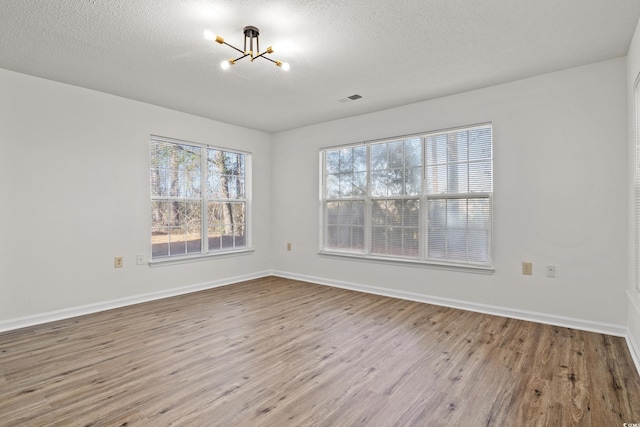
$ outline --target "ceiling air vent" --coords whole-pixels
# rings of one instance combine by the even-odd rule
[[[357,100],[362,98],[362,96],[358,94],[354,94],[345,98],[339,99],[338,102],[343,103],[345,103]]]

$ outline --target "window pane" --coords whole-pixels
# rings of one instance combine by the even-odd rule
[[[375,170],[371,172],[371,192],[373,197],[384,197],[388,195],[388,186],[387,182],[388,178],[388,172],[385,170],[375,171]]]
[[[341,201],[339,202],[330,202],[326,204],[325,213],[327,228],[326,247],[347,250],[356,250],[360,251],[364,249],[364,202],[360,201]]]
[[[402,141],[395,141],[387,143],[388,151],[389,162],[388,167],[391,168],[404,168],[404,149]]]
[[[490,161],[474,163],[469,164],[469,192],[492,192],[492,165]]]
[[[343,198],[349,198],[354,196],[358,192],[357,189],[354,189],[354,179],[353,174],[349,173],[344,173],[340,175],[340,196]]]
[[[403,241],[403,255],[409,257],[417,258],[420,254],[419,249],[419,228],[404,228],[403,231],[402,241]]]
[[[352,249],[360,251],[364,250],[364,227],[360,226],[354,226],[351,233],[352,235]]]
[[[364,203],[360,202],[355,202],[357,203],[351,203],[352,219],[352,224],[362,226],[364,225]]]
[[[462,229],[448,229],[446,236],[446,258],[450,260],[459,261],[467,261],[467,234],[466,230]]]
[[[183,144],[175,144],[152,140],[150,147],[150,172],[151,196],[179,197],[200,197],[200,147]]]
[[[492,158],[492,132],[490,127],[486,127],[482,128],[472,129],[469,132],[469,160],[471,161],[475,160],[490,159]]]
[[[482,127],[463,131],[457,131],[446,134],[426,138],[427,152],[427,169],[426,173],[428,194],[452,194],[474,192],[492,192],[491,127]],[[446,156],[443,156],[443,148],[446,139]],[[446,175],[443,171],[444,164],[447,164]]]
[[[390,170],[372,171],[372,195],[375,197],[380,197],[399,196],[404,194],[404,169],[388,169]]]
[[[371,193],[373,197],[389,197],[405,195],[421,195],[422,181],[422,143],[420,137],[407,140],[375,144],[371,148],[372,158],[371,165],[372,169],[371,178]]]
[[[357,172],[353,174],[353,196],[360,197],[366,195],[367,188],[366,185],[366,172]]]
[[[340,204],[339,209],[339,224],[342,225],[351,225],[352,223],[352,207],[350,202],[345,202]]]
[[[208,237],[209,251],[213,251],[225,249],[232,249],[246,246],[246,238],[245,234],[246,226],[245,220],[246,210],[246,204],[243,202],[210,202],[208,205]]]
[[[428,258],[442,259],[446,257],[446,245],[445,230],[441,228],[431,228],[430,226],[428,234]]]
[[[468,193],[468,185],[467,164],[454,164],[448,166],[448,178],[447,193]]]
[[[430,136],[426,138],[427,158],[427,164],[442,164],[447,163],[447,134],[442,134],[440,135]]]
[[[489,249],[490,245],[489,238],[489,230],[470,230],[468,233],[468,249],[467,260],[472,262],[485,263],[489,261]]]
[[[387,149],[387,144],[372,144],[371,147],[371,168],[373,171],[378,170],[383,170],[388,168]]]
[[[338,224],[339,214],[339,202],[327,202],[325,212],[326,224],[331,225]]]
[[[339,172],[340,168],[340,154],[338,150],[334,150],[330,151],[327,151],[325,154],[326,172],[329,174],[334,174]]]
[[[169,201],[167,204],[167,224],[168,234],[165,239],[169,246],[169,255],[183,255],[202,251],[200,233],[201,227],[200,202],[189,202]]]
[[[402,224],[404,227],[417,228],[419,227],[420,212],[419,211],[419,200],[406,200],[404,204],[403,211],[403,217]]]
[[[359,146],[357,147],[328,151],[325,154],[326,172],[324,176],[324,188],[326,198],[346,198],[361,197],[366,194],[367,189],[366,152],[366,146]]]
[[[223,150],[207,149],[207,175],[208,197],[215,199],[239,199],[245,197],[245,183],[244,168],[245,158],[244,154],[222,151]]]
[[[152,201],[152,233],[151,237],[152,245],[152,257],[169,256],[169,225],[168,221],[169,215],[169,201]]]
[[[428,200],[428,222],[430,227],[444,227],[446,224],[446,200]]]
[[[445,194],[447,191],[447,175],[448,169],[446,165],[440,166],[432,166],[427,169],[427,188],[428,194]]]
[[[466,199],[452,199],[446,201],[447,205],[447,228],[466,228]]]
[[[414,167],[410,169],[405,169],[405,185],[406,185],[404,194],[409,195],[420,195],[422,186],[422,167]]]
[[[419,257],[419,200],[410,199],[412,200],[375,200],[372,204],[372,217],[373,221],[372,240],[372,253],[377,254],[385,254],[397,256],[412,257]]]
[[[327,226],[326,246],[330,248],[338,248],[339,235],[338,230],[338,226],[334,225]]]
[[[488,198],[482,199],[468,199],[468,222],[469,228],[488,230],[490,226],[491,216],[491,209],[490,202]]]
[[[468,162],[468,145],[468,134],[466,130],[465,131],[453,132],[448,135],[448,163],[459,162]]]
[[[353,148],[353,172],[366,172],[367,168],[366,157],[366,148],[367,147],[363,146]]]
[[[428,254],[430,258],[446,259],[456,261],[479,263],[490,263],[490,248],[491,204],[489,197],[482,198],[429,200],[428,205],[429,209]],[[443,218],[446,211],[446,222]]]
[[[353,152],[351,148],[348,148],[340,150],[340,173],[349,172],[353,172]]]
[[[340,198],[340,180],[339,175],[327,175],[325,180],[326,198]]]
[[[404,141],[405,157],[405,166],[408,167],[422,166],[422,142],[420,138],[414,138]]]

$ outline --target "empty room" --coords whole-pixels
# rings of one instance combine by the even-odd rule
[[[640,4],[637,0],[495,0],[320,1],[140,0],[2,0],[0,14],[0,426],[640,426]]]

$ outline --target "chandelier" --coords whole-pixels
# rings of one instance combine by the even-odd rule
[[[259,42],[259,28],[252,26],[245,26],[243,30],[244,36],[244,49],[240,49],[228,43],[220,36],[215,34],[210,30],[205,30],[204,35],[205,39],[229,46],[242,54],[236,59],[225,60],[220,63],[221,68],[226,70],[227,69],[238,61],[246,57],[250,58],[251,62],[258,58],[262,58],[272,62],[277,66],[288,72],[290,68],[288,63],[270,59],[266,54],[270,54],[274,51],[271,45],[264,52],[260,53]]]

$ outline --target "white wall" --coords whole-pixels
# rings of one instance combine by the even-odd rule
[[[222,281],[268,271],[270,267],[270,192],[271,186],[270,135],[98,92],[41,79],[0,69],[0,327],[9,320],[22,319],[62,310],[215,281]],[[150,133],[253,152],[254,216],[253,239],[256,252],[248,255],[154,268],[135,265],[135,254],[150,256],[149,160],[148,147]],[[125,268],[113,269],[113,258],[124,255]]]
[[[640,22],[639,22],[629,49],[627,59],[627,83],[628,119],[627,123],[628,135],[628,179],[629,187],[628,198],[629,202],[628,207],[629,214],[628,229],[628,252],[629,256],[628,283],[628,318],[627,322],[629,339],[637,357],[640,357],[640,294],[635,289],[635,262],[634,258],[635,252],[633,235],[634,237],[633,209],[634,193],[633,188],[635,168],[635,111],[634,88],[635,79],[640,73]],[[640,359],[636,361],[640,370]]]
[[[392,292],[402,292],[505,308],[511,311],[529,311],[558,319],[571,318],[602,325],[626,326],[627,246],[627,174],[625,58],[612,60],[434,100],[276,134],[273,147],[273,235],[274,269],[285,274],[333,283],[381,287]],[[477,123],[493,121],[494,139],[494,245],[495,273],[489,276],[427,268],[386,265],[318,256],[318,150],[322,147]],[[533,261],[534,275],[529,277],[520,275],[521,261]],[[545,278],[545,265],[557,265],[557,279]],[[293,242],[293,251],[286,252],[286,242]]]
[[[380,287],[388,290],[491,306],[620,327],[627,326],[628,245],[627,136],[626,60],[622,58],[488,88],[273,135],[257,132],[89,90],[0,70],[0,237],[0,323],[82,306],[263,273],[272,270],[311,279]],[[318,257],[318,151],[320,147],[482,122],[493,121],[495,164],[495,273],[491,276]],[[256,252],[250,255],[155,268],[135,265],[135,254],[149,255],[148,137],[151,133],[254,152],[254,241]],[[520,261],[533,261],[535,274],[529,278],[520,274]],[[557,265],[557,279],[544,278],[544,265]],[[113,256],[124,255],[125,268],[113,269]],[[633,43],[630,62],[639,63],[638,41]],[[640,332],[637,317],[629,317],[630,328]],[[293,242],[293,251],[286,252],[286,242]]]

